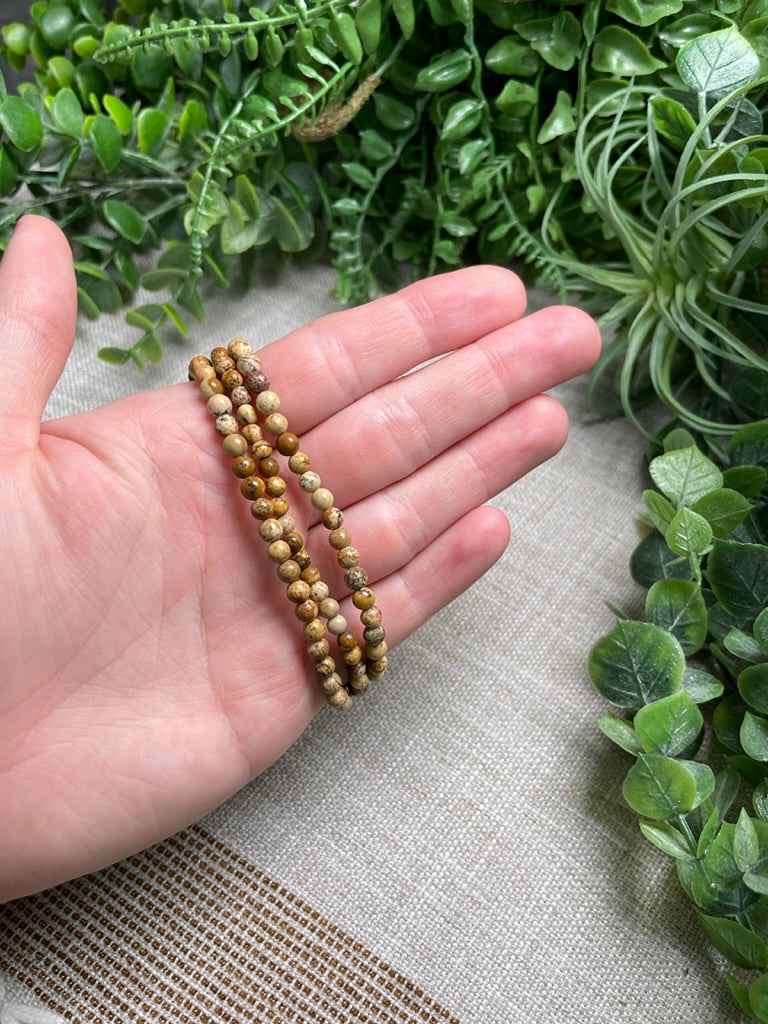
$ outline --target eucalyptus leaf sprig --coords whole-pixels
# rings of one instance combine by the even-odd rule
[[[647,590],[644,621],[619,617],[613,629],[595,643],[588,663],[596,689],[616,708],[599,720],[603,733],[634,758],[623,784],[624,799],[640,817],[640,829],[649,841],[675,860],[680,884],[695,907],[707,938],[737,967],[757,972],[748,985],[729,978],[733,995],[750,1020],[768,1022],[768,484],[768,424],[747,424],[732,436],[719,465],[704,453],[687,430],[677,428],[667,433],[648,467],[654,486],[643,493],[645,534],[630,562],[634,580]]]

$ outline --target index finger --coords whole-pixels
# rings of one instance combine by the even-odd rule
[[[515,273],[497,266],[475,266],[427,278],[359,307],[331,313],[296,330],[279,341],[268,344],[259,352],[264,371],[281,397],[281,409],[288,416],[292,430],[303,431],[427,360],[464,346],[520,318],[525,309],[526,297],[522,283]]]

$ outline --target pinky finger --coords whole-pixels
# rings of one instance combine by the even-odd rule
[[[378,605],[382,608],[389,646],[394,648],[430,618],[480,579],[500,557],[508,544],[510,533],[509,522],[502,511],[492,506],[481,506],[462,517],[398,571],[374,584]]]

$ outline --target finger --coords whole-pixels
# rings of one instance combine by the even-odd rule
[[[375,589],[377,604],[382,608],[389,647],[399,644],[434,615],[480,579],[504,552],[509,540],[509,523],[503,512],[492,506],[483,506],[472,511],[457,522],[398,572],[377,583]],[[353,622],[355,611],[351,607],[348,618]]]
[[[300,443],[311,456],[314,468],[334,494],[335,503],[345,507],[379,489],[406,478],[442,452],[448,450],[516,404],[586,370],[596,358],[600,343],[599,332],[593,320],[576,308],[559,306],[537,312],[372,393],[307,433]]]
[[[361,562],[373,583],[407,565],[457,521],[491,499],[558,451],[567,439],[568,419],[564,408],[550,396],[540,395],[525,401],[436,458],[407,478],[374,494],[344,512],[344,526],[349,530],[351,541],[362,553]],[[317,526],[310,533],[310,549],[314,554],[329,547],[325,527]],[[339,576],[339,567],[328,564],[327,579]]]
[[[19,221],[0,264],[0,333],[3,337],[4,369],[0,390],[0,445],[7,447],[35,446],[39,435],[40,421],[45,405],[66,361],[74,336],[77,303],[72,254],[65,236],[53,222],[43,217],[27,215]]]
[[[291,423],[291,430],[304,430],[371,391],[433,357],[461,347],[521,317],[525,307],[525,290],[516,274],[499,267],[476,266],[422,280],[395,293],[356,308],[329,314],[261,350],[264,370],[283,400],[283,409]]]

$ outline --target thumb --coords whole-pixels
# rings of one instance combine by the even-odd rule
[[[61,373],[73,343],[77,308],[77,296],[72,253],[64,235],[53,222],[44,217],[28,215],[20,218],[0,264],[0,336],[3,340],[4,369],[0,377],[0,448],[33,447],[38,439],[42,414],[51,392]]]

